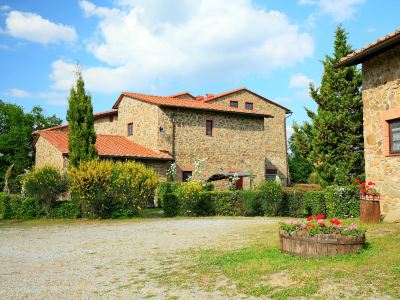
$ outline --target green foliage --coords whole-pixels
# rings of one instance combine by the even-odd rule
[[[208,205],[206,206],[208,209],[209,215],[233,216],[238,214],[238,209],[237,204],[239,200],[239,191],[208,191],[202,193],[203,199],[207,199]]]
[[[23,189],[25,194],[29,197],[35,198],[39,201],[46,212],[49,212],[56,202],[61,196],[64,193],[68,191],[68,178],[65,174],[61,174],[59,170],[54,167],[50,166],[45,166],[41,168],[36,168],[32,171],[24,175],[23,182]]]
[[[171,182],[160,182],[157,187],[156,194],[157,192],[158,204],[160,206],[162,206],[165,198],[167,194],[174,193],[175,193],[178,188],[179,185],[183,183],[179,182],[175,182],[169,181]]]
[[[238,197],[238,201],[240,204],[241,209],[241,213],[239,214],[246,216],[259,216],[264,215],[264,206],[261,197],[259,197],[257,191],[251,190],[244,190],[242,191],[238,191],[237,193]]]
[[[34,161],[34,140],[35,136],[32,134],[34,131],[62,124],[61,120],[55,116],[45,117],[42,112],[42,108],[35,106],[30,113],[25,113],[21,107],[17,105],[4,102],[0,100],[0,153],[2,154],[0,157],[0,187],[4,186],[5,173],[10,166],[14,164],[12,175],[9,179],[9,186],[12,193],[20,192],[20,187],[18,175],[23,174],[25,169],[30,168]]]
[[[34,219],[43,216],[43,211],[41,206],[38,200],[34,198],[24,197],[22,195],[8,194],[4,193],[0,193],[0,218],[5,219]]]
[[[312,216],[316,215],[321,214],[327,215],[326,210],[326,205],[325,196],[323,191],[309,191],[305,193],[304,192],[303,203],[303,215],[308,216]]]
[[[119,162],[115,163],[108,160],[93,160],[86,162],[81,162],[78,168],[72,168],[70,171],[72,196],[77,202],[82,211],[84,217],[88,217],[92,218],[127,217],[137,214],[138,210],[146,207],[153,195],[158,182],[158,178],[155,172],[136,162]]]
[[[309,149],[310,141],[310,128],[309,124],[305,123],[301,126],[300,126],[295,123],[294,122],[293,127],[294,132],[289,139],[289,144],[290,152],[288,156],[288,162],[290,181],[293,183],[306,183],[310,175],[313,171],[313,165],[308,161],[307,157],[310,151]]]
[[[69,148],[69,163],[70,167],[76,167],[80,164],[78,163],[92,160],[97,157],[97,152],[94,146],[96,141],[96,136],[94,128],[94,122],[93,109],[91,101],[91,96],[86,94],[84,83],[81,73],[79,71],[75,89],[71,87],[70,95],[68,100],[69,106],[67,113],[67,119],[69,127],[69,136],[68,140]]]
[[[299,217],[303,217],[304,215],[304,195],[309,192],[293,189],[292,189],[288,191],[285,191],[283,196],[282,201],[280,208],[280,214],[284,216]]]
[[[263,211],[265,215],[270,216],[276,216],[278,213],[283,196],[283,192],[282,187],[280,183],[274,180],[273,181],[269,180],[264,180],[258,185],[257,190],[257,196],[262,203],[263,207]]]
[[[334,67],[341,58],[353,52],[352,48],[347,42],[347,34],[340,25],[336,31],[333,56],[327,56],[323,63],[324,69],[320,87],[318,89],[311,83],[310,94],[318,106],[317,113],[307,110],[307,114],[312,119],[311,134],[311,150],[308,157],[310,162],[314,165],[323,185],[336,184],[344,185],[354,180],[358,174],[364,174],[363,116],[361,94],[361,73],[356,66],[341,68]]]
[[[57,219],[76,219],[80,217],[81,217],[81,212],[76,201],[57,201],[54,206],[49,212],[47,215],[48,218]]]
[[[162,206],[164,211],[164,215],[167,217],[173,217],[179,215],[180,209],[179,211],[180,205],[178,198],[175,194],[171,193],[167,193],[163,195],[162,202]]]
[[[320,182],[320,178],[317,172],[312,172],[309,176],[307,180],[307,183],[310,184],[319,184]]]
[[[327,215],[330,217],[346,218],[347,217],[358,217],[360,210],[359,191],[360,191],[358,186],[329,186],[325,189],[324,194],[326,201],[326,205]]]

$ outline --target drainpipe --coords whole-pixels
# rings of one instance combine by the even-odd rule
[[[286,130],[286,119],[287,119],[292,116],[293,112],[290,111],[285,118],[284,126],[285,138],[286,157],[287,174],[287,186],[289,186],[290,182],[289,178],[289,174],[288,157],[288,144]]]

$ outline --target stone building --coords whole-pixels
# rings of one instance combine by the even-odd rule
[[[347,56],[339,62],[338,66],[349,66],[362,63],[362,79],[363,83],[362,92],[364,128],[365,162],[366,176],[368,181],[376,182],[376,189],[382,194],[381,208],[386,220],[391,221],[400,220],[400,100],[400,28],[393,33]]]
[[[205,165],[200,175],[203,180],[216,180],[224,186],[236,172],[239,179],[237,183],[238,188],[247,188],[264,178],[275,179],[278,175],[285,186],[288,178],[286,135],[286,115],[291,111],[245,88],[241,88],[218,95],[194,96],[186,92],[166,97],[124,92],[120,96],[111,110],[95,114],[95,129],[97,137],[96,148],[100,157],[119,159],[134,159],[156,169],[162,180],[166,179],[166,171],[172,162],[176,163],[178,171],[177,180],[185,180],[192,175],[197,161],[205,159]],[[36,165],[40,167],[46,164],[52,164],[61,169],[68,167],[68,126],[64,125],[36,132]]]

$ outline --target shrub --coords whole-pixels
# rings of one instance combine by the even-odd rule
[[[85,217],[95,217],[106,218],[113,217],[117,218],[126,217],[130,217],[137,214],[139,209],[145,208],[153,197],[158,180],[156,173],[152,170],[139,163],[133,162],[114,162],[107,160],[93,160],[88,162],[82,162],[78,168],[72,168],[70,172],[72,197],[76,200]]]
[[[154,192],[157,186],[158,178],[154,170],[147,168],[142,164],[135,162],[118,162],[113,166],[112,181],[112,190],[113,196],[116,201],[116,206],[118,206],[120,210],[127,210],[126,213],[121,215],[126,217],[134,212],[147,207],[154,196]]]
[[[303,208],[303,215],[311,216],[314,215],[322,214],[326,215],[326,205],[324,193],[323,191],[308,191],[304,193]]]
[[[47,216],[48,218],[59,219],[75,219],[80,217],[81,216],[81,212],[76,201],[58,201],[53,208],[48,214]]]
[[[303,205],[304,195],[306,192],[293,189],[292,190],[286,191],[285,191],[280,208],[280,215],[285,216],[298,217],[302,217],[304,214],[304,210]]]
[[[263,207],[263,211],[265,215],[269,216],[273,216],[277,215],[283,196],[282,186],[281,186],[280,182],[268,180],[263,180],[257,188],[257,196],[262,203]]]
[[[80,163],[79,168],[71,168],[70,172],[71,180],[71,191],[73,200],[76,200],[82,211],[83,217],[97,217],[106,218],[111,216],[113,201],[112,184],[113,162],[108,160],[94,160]]]
[[[168,193],[163,196],[162,205],[164,211],[164,215],[168,217],[173,217],[179,215],[180,212],[179,207],[180,209],[180,204],[176,195],[172,193]]]
[[[326,205],[327,215],[330,217],[346,218],[347,217],[355,217],[359,216],[360,207],[359,194],[359,186],[329,186],[325,189],[324,194],[326,201]]]
[[[157,187],[157,192],[158,206],[162,206],[162,204],[164,201],[166,195],[172,193],[176,193],[176,191],[181,183],[182,182],[160,182]]]
[[[238,191],[207,191],[202,193],[203,199],[207,199],[207,203],[206,207],[208,211],[208,215],[219,215],[232,216],[237,215],[239,210],[238,207]]]
[[[238,197],[238,201],[240,205],[240,215],[249,216],[260,216],[264,214],[264,207],[260,197],[258,195],[256,191],[252,190],[243,190],[237,192]]]
[[[24,175],[23,182],[23,191],[28,197],[32,197],[38,199],[45,211],[49,212],[56,202],[61,196],[63,193],[67,192],[68,188],[68,179],[66,175],[61,173],[57,168],[50,166],[45,166],[41,168],[36,168],[32,171]]]
[[[186,182],[181,184],[177,189],[176,194],[179,200],[180,206],[180,215],[196,215],[196,210],[200,210],[199,209],[198,203],[202,200],[200,194],[203,188],[200,182],[196,182]]]
[[[0,192],[0,219],[8,219],[12,218],[12,213],[10,205],[10,198],[9,194]]]

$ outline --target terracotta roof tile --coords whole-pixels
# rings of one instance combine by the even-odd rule
[[[251,112],[247,110],[237,108],[233,108],[220,105],[216,104],[206,103],[201,101],[191,100],[182,101],[182,100],[176,98],[143,94],[128,92],[123,92],[113,107],[114,109],[118,108],[119,104],[124,96],[132,98],[149,103],[162,107],[168,107],[185,108],[199,110],[212,111],[229,113],[242,114],[253,116],[262,117],[270,117],[270,115],[255,112]]]
[[[108,157],[131,158],[156,159],[162,159],[169,160],[173,159],[170,155],[164,152],[157,152],[137,144],[122,136],[102,135],[97,135],[97,138],[95,146],[98,152],[99,156]],[[68,132],[64,131],[49,131],[44,130],[38,132],[39,135],[48,141],[63,154],[68,154]]]
[[[337,66],[338,67],[343,66],[354,65],[362,62],[365,57],[372,54],[391,46],[396,43],[400,43],[400,28],[395,31],[377,40],[350,54],[345,57],[341,58]]]

